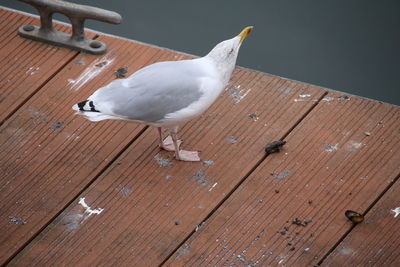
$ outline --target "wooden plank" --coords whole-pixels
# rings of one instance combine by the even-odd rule
[[[179,55],[156,48],[109,37],[102,37],[98,39],[107,42],[110,51],[103,56],[80,54],[52,79],[22,107],[5,122],[0,129],[0,219],[0,265],[15,253],[39,231],[88,185],[131,141],[144,127],[140,125],[124,123],[120,121],[93,124],[80,116],[74,116],[72,105],[87,98],[96,89],[115,79],[114,73],[117,68],[127,66],[130,73],[152,62],[160,60],[173,59]]]
[[[312,101],[306,102],[293,102],[301,94],[310,94],[315,101],[323,96],[324,91],[314,87],[247,70],[237,68],[232,85],[241,89],[228,89],[202,117],[185,125],[182,131],[185,149],[202,149],[201,157],[206,162],[198,163],[178,162],[172,159],[172,153],[162,152],[158,149],[157,131],[153,129],[146,130],[130,148],[101,176],[26,248],[13,260],[11,264],[57,265],[61,263],[68,265],[132,265],[153,266],[161,263],[242,179],[264,155],[263,149],[266,143],[281,137],[316,103]],[[80,202],[83,197],[91,208],[104,208],[101,214],[89,216]],[[258,119],[248,114],[257,114]]]
[[[347,99],[331,92],[289,135],[283,152],[269,156],[210,218],[201,229],[185,242],[166,264],[168,266],[234,266],[239,265],[254,266],[280,265],[295,266],[309,266],[315,264],[335,245],[351,226],[351,222],[345,218],[344,211],[348,209],[363,213],[387,186],[400,173],[400,144],[399,140],[400,116],[400,108],[395,106],[353,97]]]
[[[2,59],[0,67],[0,125],[7,118],[23,103],[33,94],[78,53],[74,51],[28,40],[17,35],[18,27],[28,24],[41,25],[38,19],[6,10],[0,8],[0,58]],[[64,25],[54,24],[58,30],[67,32],[71,29]],[[89,36],[94,37],[93,32]]]
[[[356,226],[354,230],[345,238],[323,263],[324,266],[400,266],[400,223],[400,215],[394,211],[400,212],[400,183],[398,180],[390,189],[367,214],[364,222]]]

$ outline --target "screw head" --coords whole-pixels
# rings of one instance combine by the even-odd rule
[[[23,25],[23,30],[26,31],[32,31],[36,28],[32,25],[25,25],[24,27]]]
[[[102,47],[103,44],[101,42],[97,41],[93,41],[90,43],[90,47],[93,48],[97,49],[98,48]]]

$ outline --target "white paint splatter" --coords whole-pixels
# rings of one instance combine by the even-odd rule
[[[172,166],[172,162],[168,159],[164,158],[158,154],[155,157],[154,155],[154,160],[157,162],[160,167],[163,167]]]
[[[353,140],[349,140],[344,146],[344,149],[347,151],[355,153],[356,152],[361,148],[363,148],[361,147],[365,145],[364,144]]]
[[[362,147],[364,145],[361,143],[353,141],[350,141],[350,145],[356,149],[358,149]]]
[[[72,85],[70,89],[76,91],[80,89],[81,87],[94,78],[107,68],[107,67],[111,65],[114,60],[114,58],[109,59],[106,55],[104,57],[97,59],[88,66],[81,74],[78,78],[74,79],[68,79],[67,81]]]
[[[298,98],[297,98],[293,100],[295,101],[293,102],[317,102],[317,100],[313,99]]]
[[[302,98],[310,97],[312,95],[310,94],[300,94],[299,97]]]
[[[76,140],[80,138],[80,136],[74,133],[72,134],[65,134],[65,135],[67,139]]]
[[[101,213],[105,209],[99,208],[95,209],[91,209],[87,204],[86,205],[85,198],[80,198],[79,204],[81,204],[85,210],[85,214],[86,213],[90,214],[87,216],[90,216],[94,214],[98,214],[97,215]]]
[[[246,92],[244,89],[240,89],[240,85],[236,85],[238,86],[232,86],[227,88],[226,90],[228,90],[230,94],[231,98],[232,97],[236,104],[240,102],[242,100],[250,93],[252,89],[248,89]]]
[[[281,259],[280,260],[278,263],[279,265],[283,264],[284,260],[285,260],[286,256],[280,256]]]
[[[281,87],[283,88],[279,88],[279,89],[282,93],[287,94],[292,93],[290,92],[294,89],[287,87]]]
[[[190,246],[188,244],[184,244],[182,248],[178,250],[178,254],[177,252],[178,256],[177,254],[176,259],[178,259],[189,252],[190,250]]]
[[[332,97],[325,97],[321,100],[324,101],[325,101],[329,102],[334,100],[334,98]]]
[[[218,182],[214,183],[210,189],[207,191],[211,192],[218,183],[216,183]]]
[[[72,231],[78,228],[85,218],[84,219],[84,215],[80,214],[70,214],[72,215],[67,215],[63,217],[63,221],[64,221],[63,225],[67,227],[68,230]]]
[[[391,213],[394,213],[394,218],[396,218],[400,213],[400,207],[398,207],[396,208],[392,210],[391,209]]]
[[[36,74],[39,70],[41,68],[37,67],[30,67],[26,72],[26,74],[31,75],[32,75]]]
[[[338,148],[338,144],[337,142],[334,146],[329,144],[328,143],[325,147],[325,151],[328,152],[336,151]]]
[[[353,252],[353,250],[349,248],[345,247],[341,248],[338,252],[340,253],[338,254],[347,255],[351,255]]]

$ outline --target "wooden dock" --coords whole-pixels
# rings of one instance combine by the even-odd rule
[[[91,32],[92,37],[107,43],[110,52],[101,56],[88,55],[27,40],[16,35],[18,27],[28,23],[39,25],[37,18],[0,9],[0,53],[2,61],[0,75],[0,265],[23,266],[310,266],[400,266],[400,142],[400,107],[327,90],[322,88],[238,67],[227,89],[204,115],[184,125],[182,129],[185,149],[202,149],[200,163],[175,162],[172,154],[158,149],[157,130],[143,125],[118,121],[89,122],[71,110],[71,106],[89,96],[98,88],[116,78],[115,71],[121,67],[128,67],[128,75],[153,62],[189,58],[184,54]],[[288,141],[281,152],[265,155],[264,145],[276,140]],[[366,216],[362,223],[354,225],[344,215],[345,210],[354,210]],[[69,31],[68,26],[58,25],[59,30]]]

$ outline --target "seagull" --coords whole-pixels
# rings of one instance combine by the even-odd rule
[[[98,89],[86,100],[74,105],[72,108],[77,114],[85,116],[88,120],[95,122],[110,119],[131,121],[157,127],[160,140],[159,147],[168,151],[174,151],[176,160],[189,161],[200,161],[199,152],[182,150],[180,146],[182,141],[178,139],[178,133],[179,125],[202,114],[217,98],[228,84],[235,66],[240,46],[251,31],[253,27],[249,26],[244,28],[237,36],[219,43],[204,57],[186,60],[157,62],[140,69],[127,78],[114,80],[107,85]],[[164,129],[170,133],[164,140]]]

